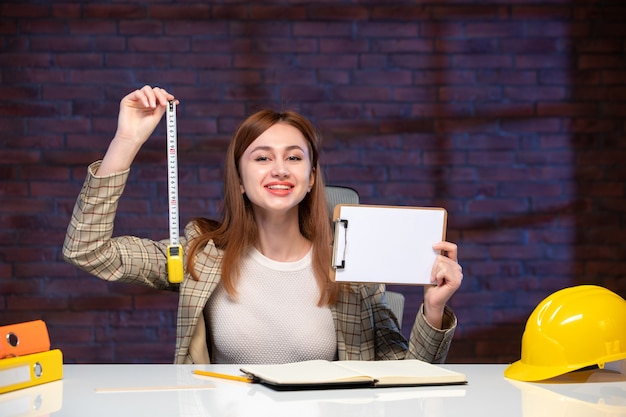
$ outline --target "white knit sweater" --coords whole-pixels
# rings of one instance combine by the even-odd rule
[[[318,307],[319,291],[311,265],[312,251],[296,262],[277,262],[266,257],[253,248],[241,266],[241,275],[237,285],[237,299],[230,299],[222,287],[218,287],[209,300],[205,309],[210,337],[212,362],[244,364],[257,363],[281,363],[317,359],[333,360],[336,355],[336,334],[331,311],[328,306]]]

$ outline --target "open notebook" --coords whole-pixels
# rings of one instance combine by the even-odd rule
[[[255,381],[279,390],[326,389],[370,387],[381,387],[435,385],[462,384],[467,382],[465,375],[433,364],[413,359],[415,360],[363,361],[333,361],[315,360],[275,365],[245,365],[240,369]]]

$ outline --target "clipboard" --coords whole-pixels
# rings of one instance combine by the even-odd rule
[[[380,283],[410,285],[431,285],[430,277],[433,264],[440,252],[432,250],[432,245],[445,239],[447,223],[447,211],[443,208],[433,207],[385,206],[378,205],[342,204],[335,207],[333,215],[333,233],[332,256],[330,275],[331,279],[338,282]]]

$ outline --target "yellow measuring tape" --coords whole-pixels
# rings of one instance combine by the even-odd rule
[[[169,101],[166,112],[167,131],[168,171],[168,196],[169,218],[169,233],[170,243],[167,248],[167,259],[168,281],[175,284],[183,281],[184,274],[183,263],[183,251],[182,246],[179,242],[178,181],[177,152],[176,102]]]

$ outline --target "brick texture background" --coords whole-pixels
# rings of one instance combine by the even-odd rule
[[[67,363],[102,362],[172,362],[174,348],[176,295],[125,285],[104,283],[62,262],[60,250],[71,211],[89,163],[101,158],[115,130],[118,102],[126,93],[145,84],[164,86],[182,100],[178,115],[181,216],[186,220],[199,215],[217,218],[220,201],[223,153],[236,124],[252,111],[265,107],[296,109],[310,118],[322,132],[326,182],[357,188],[364,204],[441,205],[449,211],[448,239],[458,243],[466,280],[451,302],[460,321],[448,362],[506,362],[519,359],[521,334],[528,315],[540,300],[559,288],[593,282],[626,296],[626,7],[622,1],[577,0],[271,1],[11,1],[0,4],[0,325],[39,318],[47,321],[53,346],[62,348]],[[119,213],[116,232],[159,238],[167,237],[165,133],[163,124],[137,158]],[[422,296],[420,287],[393,287],[408,297],[403,331],[407,332]]]

